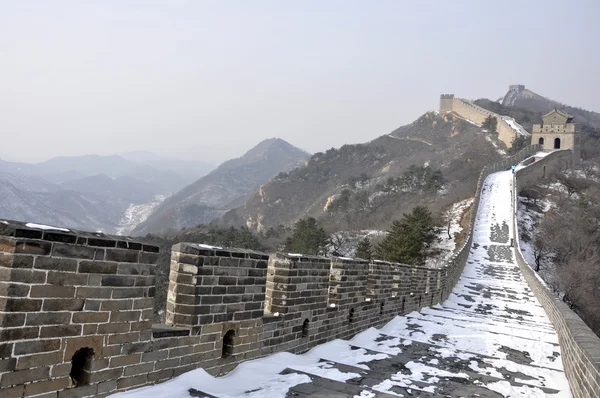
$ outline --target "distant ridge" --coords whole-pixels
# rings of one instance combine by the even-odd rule
[[[33,164],[0,160],[0,217],[2,218],[51,224],[86,230],[90,229],[113,233],[123,229],[123,219],[135,208],[142,208],[155,204],[159,198],[172,194],[191,182],[204,175],[211,166],[203,162],[180,161],[176,159],[166,158],[150,153],[136,153],[146,159],[126,159],[130,154],[104,156],[100,155],[62,156]],[[140,217],[134,217],[136,222]]]
[[[593,111],[585,110],[581,108],[570,106],[545,97],[527,88],[523,85],[511,85],[501,101],[502,105],[507,107],[520,108],[526,109],[533,112],[539,112],[544,114],[555,108],[565,110],[575,118],[576,123],[589,125],[596,128],[600,128],[600,113]]]
[[[282,139],[273,138],[262,141],[239,158],[228,160],[210,173],[187,186],[166,200],[154,210],[146,220],[131,232],[137,235],[151,233],[164,232],[168,230],[194,226],[202,223],[206,223],[218,217],[228,210],[245,202],[248,196],[257,191],[261,185],[266,183],[281,172],[286,172],[303,165],[310,156],[307,152],[297,148]]]
[[[497,159],[501,159],[503,155],[479,126],[452,115],[441,115],[437,112],[428,112],[409,125],[403,126],[368,143],[343,146],[314,154],[303,167],[278,175],[251,195],[245,204],[227,212],[217,222],[222,226],[235,226],[244,225],[259,232],[267,232],[271,228],[277,228],[280,224],[289,226],[302,217],[311,216],[319,219],[329,230],[385,229],[393,219],[398,218],[418,204],[428,205],[433,211],[437,211],[463,195],[471,195],[482,166]],[[447,190],[437,195],[426,195],[402,192],[391,186],[390,182],[398,179],[412,165],[441,169],[448,180]]]

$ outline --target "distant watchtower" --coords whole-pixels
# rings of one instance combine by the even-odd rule
[[[532,131],[532,144],[539,144],[543,146],[545,152],[549,152],[562,149],[569,149],[573,151],[574,159],[579,159],[580,153],[580,149],[578,131],[578,127],[574,122],[572,116],[563,110],[554,109],[542,117],[542,124],[534,124]]]
[[[513,91],[520,92],[526,89],[524,85],[516,84],[518,85],[509,85],[509,91]]]
[[[440,114],[444,114],[453,111],[454,95],[455,94],[442,94],[440,97]]]

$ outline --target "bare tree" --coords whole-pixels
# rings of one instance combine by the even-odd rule
[[[568,175],[564,173],[560,173],[558,177],[558,181],[564,186],[567,191],[568,198],[571,198],[573,194],[578,193],[578,194],[589,187],[590,183],[585,179],[580,178]]]
[[[542,267],[546,262],[546,260],[551,259],[552,255],[552,251],[550,246],[546,240],[539,235],[534,237],[533,244],[533,250],[535,265],[535,271],[539,272]]]
[[[568,196],[557,203],[557,208],[547,212],[539,226],[533,233],[533,245],[535,269],[570,308],[579,314],[582,318],[596,333],[600,335],[600,207],[598,199],[598,190],[588,181],[574,177],[561,175],[556,178],[565,186]],[[578,193],[578,199],[574,198],[574,193]]]
[[[524,188],[519,192],[519,196],[524,197],[526,200],[526,206],[529,210],[532,201],[535,206],[539,200],[543,198],[543,194],[540,191],[540,190],[535,187],[526,187],[528,188]]]
[[[329,246],[333,256],[345,256],[349,254],[349,245],[350,241],[348,232],[343,231],[333,232],[329,237]]]

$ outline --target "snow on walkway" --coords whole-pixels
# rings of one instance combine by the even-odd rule
[[[489,397],[572,397],[564,375],[557,336],[549,320],[521,274],[515,261],[509,238],[514,237],[511,206],[512,172],[493,173],[485,180],[474,230],[474,242],[463,274],[448,300],[436,306],[395,318],[379,330],[371,328],[348,340],[336,340],[316,347],[302,355],[280,353],[264,358],[243,363],[226,376],[215,379],[200,368],[165,383],[118,394],[112,397],[144,398],[149,397],[190,397],[190,392],[197,396],[233,398],[284,397],[347,397],[366,398],[403,396],[424,397],[468,396]]]

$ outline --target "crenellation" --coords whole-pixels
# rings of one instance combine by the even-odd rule
[[[498,138],[508,148],[512,147],[514,140],[520,136],[529,136],[530,134],[512,118],[494,113],[475,104],[467,100],[460,98],[455,98],[454,95],[442,94],[440,97],[440,105],[439,112],[443,115],[452,113],[466,120],[479,126],[483,124],[488,117],[494,117],[497,121],[497,130]]]

